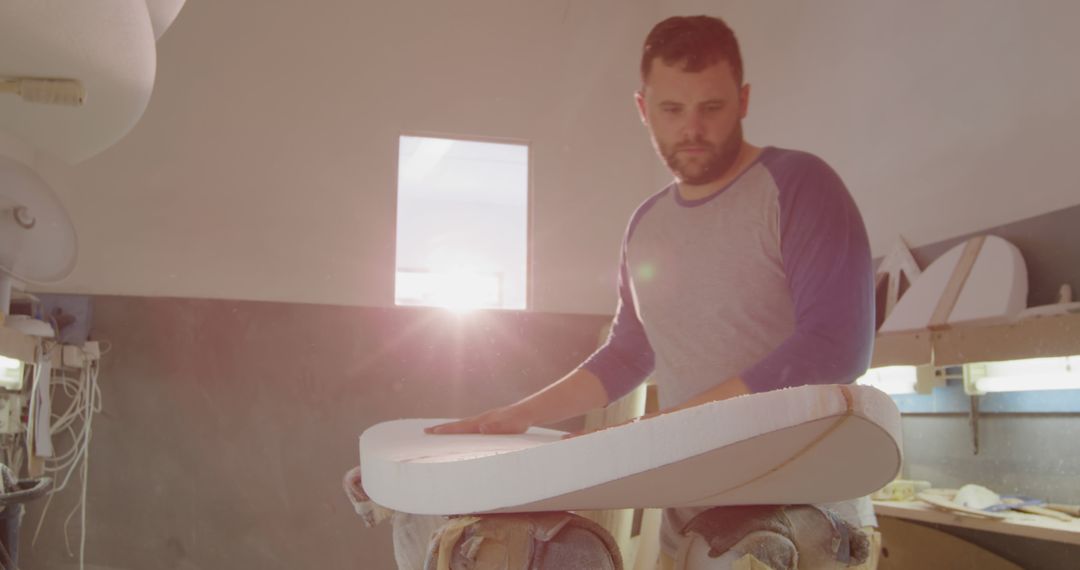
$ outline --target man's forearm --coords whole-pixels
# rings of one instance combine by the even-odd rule
[[[734,377],[676,406],[658,411],[644,414],[641,418],[630,420],[619,425],[630,423],[690,408],[715,401],[724,400],[752,393],[740,377]]]
[[[693,407],[715,401],[723,400],[752,393],[740,377],[734,377],[725,381],[720,384],[677,406],[666,410],[662,410],[662,413],[667,413]]]
[[[540,391],[511,405],[491,409],[473,416],[425,428],[425,432],[431,434],[463,434],[467,433],[510,434],[524,433],[530,426],[546,425],[581,415],[591,410],[606,405],[608,401],[607,392],[599,378],[585,369],[578,369]]]
[[[579,416],[608,404],[608,399],[606,391],[598,376],[581,367],[540,391],[512,405],[511,408],[531,425],[546,425]]]

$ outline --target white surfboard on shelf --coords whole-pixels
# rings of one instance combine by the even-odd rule
[[[1028,288],[1026,266],[1018,248],[1004,239],[994,236],[979,236],[951,249],[931,263],[911,285],[910,289],[902,296],[880,328],[879,333],[908,332],[959,325],[986,325],[1013,321],[1026,307]]]

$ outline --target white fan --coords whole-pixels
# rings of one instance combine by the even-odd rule
[[[51,326],[41,321],[20,315],[10,315],[11,290],[16,281],[35,283],[49,283],[63,279],[73,270],[77,257],[77,240],[74,227],[67,213],[48,185],[34,170],[17,160],[0,153],[0,311],[5,316],[4,325],[32,335],[52,337],[54,332]]]

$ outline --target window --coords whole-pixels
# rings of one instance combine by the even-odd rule
[[[431,305],[457,309],[488,308],[522,309],[526,308],[528,199],[528,149],[527,145],[413,136],[400,136],[399,156],[395,304],[400,305]]]

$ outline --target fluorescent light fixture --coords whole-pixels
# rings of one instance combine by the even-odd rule
[[[0,389],[15,391],[21,391],[23,387],[24,371],[24,363],[18,360],[2,356],[0,356]]]
[[[1066,356],[968,364],[963,366],[965,391],[971,394],[980,394],[996,392],[1054,390],[1070,390],[1080,389],[1080,356]]]
[[[917,366],[887,366],[868,370],[866,374],[856,380],[856,384],[875,387],[890,395],[915,394],[918,380]]]

